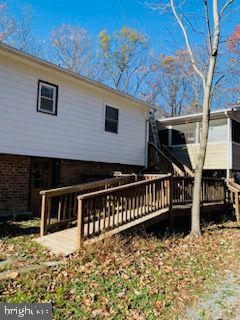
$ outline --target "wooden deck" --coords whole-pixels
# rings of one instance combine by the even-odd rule
[[[40,238],[35,240],[40,244],[52,250],[54,253],[68,255],[81,248],[81,245],[95,242],[123,231],[141,225],[147,226],[167,218],[171,221],[181,213],[190,212],[193,192],[193,177],[172,177],[170,173],[166,175],[127,175],[111,179],[69,187],[50,190],[42,191],[41,226]],[[211,211],[214,207],[223,208],[226,200],[226,191],[224,179],[203,178],[201,194],[201,201],[203,210]],[[63,226],[64,224],[68,229],[48,234],[52,228]],[[74,220],[77,227],[69,228]]]
[[[77,242],[78,235],[77,234],[78,230],[76,226],[71,228],[62,230],[36,239],[35,241],[50,250],[55,254],[63,254],[65,257],[77,251],[78,247]],[[100,224],[101,226],[101,230],[99,230],[100,235],[94,237],[84,241],[86,245],[99,241],[112,236],[123,231],[136,227],[140,225],[145,225],[147,228],[157,222],[167,219],[168,215],[168,209],[161,209],[161,210],[154,212],[151,214],[130,222],[108,231],[101,234],[100,231],[103,231],[104,221],[102,220]],[[172,212],[173,214],[172,219],[191,213],[192,204],[173,205]],[[215,202],[207,203],[203,204],[202,209],[203,213],[215,211],[222,210],[224,204],[221,200],[220,202]],[[87,236],[88,230],[88,224],[85,224],[84,229],[84,235]],[[90,225],[90,232],[92,232],[94,228],[93,221]],[[113,217],[111,217],[110,224],[112,226],[114,226]],[[130,217],[130,213],[124,216],[124,218]],[[98,222],[94,229],[98,229],[99,223]],[[120,220],[119,223],[125,222]],[[109,222],[105,221],[105,225]],[[114,219],[117,219],[116,215]]]
[[[101,233],[103,231],[104,225],[106,226],[109,222],[107,217],[105,223],[103,219],[99,222],[94,222],[96,223],[91,222],[89,226],[86,223],[84,226],[84,235],[87,236],[88,232],[88,227],[91,234],[95,228],[96,231],[100,224],[100,226],[99,235],[84,241],[85,244],[93,243],[114,235],[123,231],[137,226],[143,224],[145,222],[165,214],[169,211],[168,208],[157,211],[150,214],[124,224],[123,224],[130,216],[130,212],[126,215],[123,216],[124,220],[119,219],[119,226],[111,230]],[[77,234],[78,230],[76,226],[68,229],[62,230],[36,239],[35,241],[45,247],[49,249],[56,254],[61,254],[68,255],[74,253],[78,248],[77,240],[78,236]],[[110,224],[108,228],[114,227],[117,218],[116,214],[115,216],[110,218]],[[113,217],[115,220],[113,222]]]
[[[66,229],[50,234],[46,235],[46,236],[35,239],[36,242],[41,245],[53,252],[55,254],[62,254],[65,256],[69,255],[73,253],[77,250],[77,241],[76,243],[77,235],[77,227],[73,227],[73,228]]]

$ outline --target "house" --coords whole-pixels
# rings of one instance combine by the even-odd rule
[[[230,177],[240,171],[240,111],[237,109],[225,109],[221,110],[212,111],[210,115],[209,132],[206,156],[204,167],[204,176],[217,177]],[[197,155],[199,147],[199,139],[201,132],[201,120],[202,114],[197,114],[160,119],[157,122],[161,144],[165,145],[174,155],[190,168],[194,170],[196,165]]]
[[[109,176],[115,171],[119,171],[123,173],[136,172],[143,168],[147,165],[148,136],[148,116],[151,106],[139,100],[104,85],[80,76],[53,64],[5,45],[0,44],[0,51],[0,197],[0,213],[24,211],[31,211],[37,214],[39,207],[39,191],[53,187],[77,184],[81,182]]]

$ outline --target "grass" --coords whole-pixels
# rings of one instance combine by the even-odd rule
[[[0,284],[0,302],[52,302],[54,307],[53,318],[58,319],[148,319],[184,319],[186,306],[194,304],[205,291],[208,286],[222,278],[229,269],[238,269],[240,258],[239,254],[240,238],[240,230],[235,222],[228,222],[206,226],[202,238],[192,238],[181,234],[165,237],[158,237],[157,233],[150,235],[145,233],[120,237],[115,237],[85,249],[67,258],[53,255],[32,241],[38,231],[39,220],[31,220],[24,222],[6,222],[0,225],[0,232],[3,236],[0,246],[1,258],[11,258],[9,263],[1,269],[13,271],[20,266],[39,263],[51,260],[64,260],[65,264],[54,267],[20,273],[12,279],[5,279]]]

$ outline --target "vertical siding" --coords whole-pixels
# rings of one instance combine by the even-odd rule
[[[146,108],[141,108],[119,97],[105,96],[101,98],[101,92],[95,94],[80,85],[78,80],[65,78],[56,72],[44,70],[38,67],[23,66],[19,63],[8,62],[1,58],[0,70],[0,153],[18,154],[71,159],[139,165],[143,166],[145,161],[145,129],[147,113]],[[58,112],[57,116],[36,112],[37,90],[37,84],[39,79],[59,85]],[[119,108],[119,134],[108,133],[104,131],[104,102]]]

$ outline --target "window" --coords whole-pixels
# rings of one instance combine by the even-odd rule
[[[39,80],[38,87],[38,94],[37,111],[38,111],[54,115],[58,114],[57,113],[57,108],[58,90],[58,86]]]
[[[118,109],[108,106],[106,106],[105,115],[105,131],[110,132],[117,134],[118,132],[118,113],[119,113]]]
[[[179,125],[175,125],[172,130],[172,144],[175,145],[180,145],[191,144],[196,143],[196,123],[185,123],[187,124]]]

